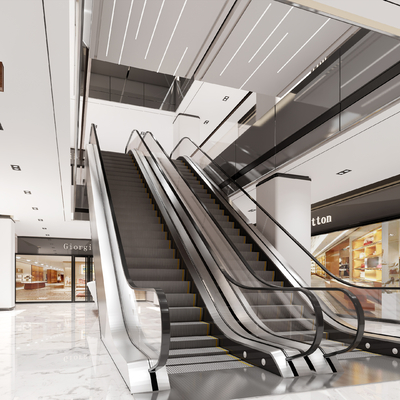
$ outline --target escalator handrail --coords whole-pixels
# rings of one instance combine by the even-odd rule
[[[354,339],[349,345],[339,352],[335,352],[327,354],[326,357],[350,351],[358,345],[362,339],[365,329],[365,316],[360,302],[356,296],[349,290],[345,288],[333,288],[313,287],[299,286],[310,291],[315,290],[329,292],[330,290],[342,292],[345,296],[349,297],[353,304],[355,308],[358,322],[357,325],[356,334],[354,335]],[[252,268],[246,261],[245,265],[252,275],[258,279],[259,281],[268,286],[273,286],[259,277],[258,277]],[[325,313],[332,318],[331,312],[325,307]],[[218,225],[219,223],[212,216],[214,223]],[[341,322],[337,321],[335,315],[334,319],[340,324],[343,325]],[[187,183],[184,177],[181,175],[183,180]],[[194,196],[197,198],[197,194],[193,192]],[[232,246],[237,247],[233,242]],[[191,159],[190,162],[194,162]],[[351,329],[355,329],[352,326]],[[202,200],[198,199],[200,202]],[[223,230],[220,228],[221,232]]]
[[[123,268],[126,280],[130,288],[133,290],[154,291],[157,295],[160,309],[161,333],[161,341],[159,357],[155,365],[149,368],[149,372],[151,373],[155,372],[165,366],[167,362],[169,354],[171,333],[170,330],[170,316],[168,304],[166,296],[163,290],[155,288],[145,288],[137,287],[129,276],[128,268],[116,217],[114,207],[112,202],[111,193],[105,170],[103,159],[101,153],[101,149],[97,133],[96,126],[92,124],[89,143],[94,144],[97,146],[100,161],[106,187],[107,194],[112,216],[113,223],[117,240]],[[127,329],[129,339],[133,345],[146,355],[150,360],[150,357],[139,347],[132,340]]]
[[[231,178],[229,176],[228,178],[234,185],[238,187],[241,192],[246,196],[278,227],[312,260],[331,277],[345,285],[350,286],[355,288],[364,289],[385,290],[380,287],[371,287],[359,286],[349,282],[343,280],[333,274],[322,264],[295,238],[273,217],[240,185]],[[210,162],[218,168],[222,172],[226,175],[222,168],[216,163],[195,143],[188,137],[182,137],[169,156],[172,161],[172,155],[176,150],[183,140],[189,140],[197,149],[199,151],[210,160]],[[394,288],[390,287],[390,290],[395,289],[400,290],[400,288]]]
[[[307,356],[311,354],[319,348],[322,339],[324,326],[323,323],[323,314],[319,303],[315,295],[311,292],[301,287],[293,288],[270,285],[265,281],[255,275],[253,270],[248,265],[246,261],[244,260],[245,265],[256,279],[266,286],[266,287],[261,288],[266,291],[277,291],[275,290],[291,292],[296,291],[302,292],[305,296],[309,298],[312,305],[316,320],[316,332],[313,343],[308,350],[286,359],[289,361],[301,357]],[[149,134],[162,152],[169,161],[171,160],[167,153],[155,137],[152,132],[148,131],[139,133],[135,128],[131,135],[136,132],[146,148],[147,148],[153,159],[154,159],[154,155],[147,146],[144,140],[147,134]],[[226,271],[220,267],[218,263],[216,263],[218,267],[225,277],[228,275]],[[265,331],[277,337],[280,337],[272,332],[272,331]],[[236,280],[231,277],[230,282],[236,282]],[[175,165],[172,163],[173,167],[177,169]],[[164,173],[158,165],[163,175]],[[204,242],[205,238],[201,235]],[[206,210],[209,215],[211,214]],[[236,247],[233,248],[237,251]]]

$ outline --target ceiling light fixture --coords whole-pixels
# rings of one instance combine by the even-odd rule
[[[341,88],[343,88],[357,78],[363,73],[369,69],[388,55],[393,51],[400,46],[400,43],[398,44],[390,50],[377,59],[372,63],[357,74],[354,76],[341,86]]]
[[[353,170],[347,169],[340,171],[336,174],[339,175],[343,175],[348,173],[352,171]]]
[[[209,122],[209,120],[205,120],[203,124],[206,124],[206,126]]]
[[[32,207],[33,210],[38,210],[38,208],[36,207]]]
[[[162,59],[159,66],[157,70],[157,74],[159,72],[162,64],[171,42],[177,27],[183,13],[183,12],[188,0],[185,0],[177,20],[170,38],[166,48],[163,55]]]
[[[186,53],[188,49],[188,48],[187,46],[176,68],[174,72],[173,76],[176,76],[177,71]]]
[[[43,231],[44,230],[48,229],[46,227],[42,227]]]
[[[281,43],[286,37],[288,34],[287,32],[283,37],[278,43],[264,59],[255,70],[249,77],[242,85],[239,89],[242,89],[244,86],[252,77],[264,63],[270,56]]]
[[[145,0],[144,3],[141,15],[138,26],[135,38],[135,40],[137,39],[141,25],[143,16],[145,9],[147,1],[148,0]]]
[[[227,101],[229,98],[229,96],[225,96],[222,100],[223,101]]]
[[[152,41],[159,21],[162,10],[164,6],[165,0],[163,0],[163,1],[160,8],[156,22],[154,26],[150,41],[144,58],[147,59],[147,57],[149,50],[151,46]]]
[[[31,195],[31,191],[25,190],[24,189],[24,194],[29,195]]]
[[[38,219],[39,222],[42,222],[44,220],[42,219]]]
[[[254,207],[253,209],[249,209],[248,212],[255,212],[256,210]]]
[[[127,32],[129,26],[131,14],[133,4],[134,0],[131,0],[131,3],[130,8],[126,25],[125,30],[123,41],[122,45],[119,59],[118,64],[120,64],[122,56],[125,43]]]
[[[114,0],[113,5],[112,13],[111,17],[110,26],[109,32],[107,45],[106,52],[106,58],[108,55],[109,47],[111,35],[112,28],[114,16],[115,7],[116,3],[116,0]]]
[[[276,72],[278,73],[297,55],[312,39],[330,20],[330,18],[328,18],[320,28],[304,43],[289,60]]]
[[[239,51],[243,45],[247,40],[258,24],[270,7],[271,5],[271,3],[270,3],[258,20],[241,44],[236,51],[224,68],[221,72],[220,75],[221,76],[229,65],[233,59]]]
[[[11,168],[15,171],[21,171],[21,169],[19,165],[11,165]]]
[[[21,257],[19,256],[15,257],[18,259],[21,259]]]
[[[250,59],[248,62],[249,64],[253,59],[258,53],[265,44],[270,38],[277,29],[285,19],[292,10],[295,7],[291,7],[289,10],[281,20],[276,26],[270,34],[265,40],[262,44]]]

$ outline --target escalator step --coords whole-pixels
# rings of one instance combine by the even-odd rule
[[[263,319],[262,322],[270,329],[275,332],[303,331],[314,331],[314,319],[298,318],[280,318],[278,319]]]
[[[197,356],[190,357],[174,358],[167,360],[167,366],[178,365],[198,364],[203,363],[210,363],[221,362],[240,361],[240,359],[232,355],[226,354],[222,354],[220,355]]]
[[[190,293],[190,281],[163,281],[153,280],[151,281],[134,281],[135,285],[139,287],[148,288],[158,288],[162,290],[166,293]]]
[[[196,303],[196,294],[190,293],[166,293],[166,296],[169,307],[190,307],[195,305]]]
[[[133,281],[148,281],[157,276],[157,280],[168,281],[176,280],[177,281],[183,281],[184,279],[185,271],[180,269],[140,269],[137,268],[133,269],[129,269],[129,275]],[[199,314],[199,312],[196,313]]]
[[[162,258],[163,259],[174,259],[175,254],[175,250],[173,249],[168,249],[140,247],[134,247],[136,248],[131,247],[128,254],[134,254],[134,257],[141,258],[158,259]]]
[[[227,354],[228,352],[229,351],[220,347],[207,347],[205,348],[194,348],[180,349],[170,350],[169,354],[169,358],[182,357],[182,358],[211,355],[220,355]]]
[[[265,271],[267,265],[266,261],[248,261],[249,266],[255,271]],[[273,278],[274,279],[269,279],[271,280],[275,279]]]
[[[129,268],[152,268],[159,269],[164,268],[168,269],[170,268],[174,268],[178,269],[180,264],[179,259],[153,259],[145,258],[131,257],[126,255],[126,261]]]
[[[256,274],[258,277],[266,281],[274,281],[275,271],[257,271]]]
[[[186,321],[184,322],[171,322],[170,327],[171,337],[178,337],[199,336],[208,335],[210,330],[210,324],[202,321],[194,321],[190,322]]]
[[[171,307],[169,308],[170,312],[170,321],[173,322],[196,321],[200,321],[202,319],[203,313],[203,309],[200,307]]]
[[[170,249],[171,247],[171,241],[165,239],[165,235],[164,234],[164,238],[160,240],[158,239],[152,239],[150,242],[148,239],[140,237],[130,238],[128,242],[127,240],[127,245],[128,245],[134,248],[143,247],[148,247],[164,249]],[[123,244],[124,243],[125,239],[122,239]]]
[[[218,342],[219,342],[218,338],[211,336],[191,336],[187,337],[171,337],[170,344],[170,350],[180,349],[184,349],[201,348],[207,347],[218,346]]]
[[[236,361],[234,360],[232,361],[210,363],[194,364],[187,365],[167,366],[168,374],[177,374],[197,372],[214,371],[221,370],[238,369],[249,368],[254,366],[243,361]]]

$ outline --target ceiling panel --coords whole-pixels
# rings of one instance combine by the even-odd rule
[[[268,95],[275,95],[279,93],[314,61],[319,61],[319,57],[351,27],[347,24],[276,2],[255,1],[250,4],[230,35],[221,47],[220,51],[210,66],[202,80],[218,84],[247,90]]]
[[[223,21],[234,0],[209,0],[205,1],[195,0],[116,0],[114,1],[104,1],[101,13],[101,23],[97,38],[98,50],[94,57],[101,60],[184,77],[191,76],[196,65],[195,60],[202,57],[213,37],[211,33],[219,28],[219,21]]]

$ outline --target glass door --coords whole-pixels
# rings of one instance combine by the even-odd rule
[[[91,301],[92,299],[90,292],[87,286],[87,283],[93,280],[93,257],[74,257],[75,273],[75,289],[74,298],[76,302],[85,301]]]

